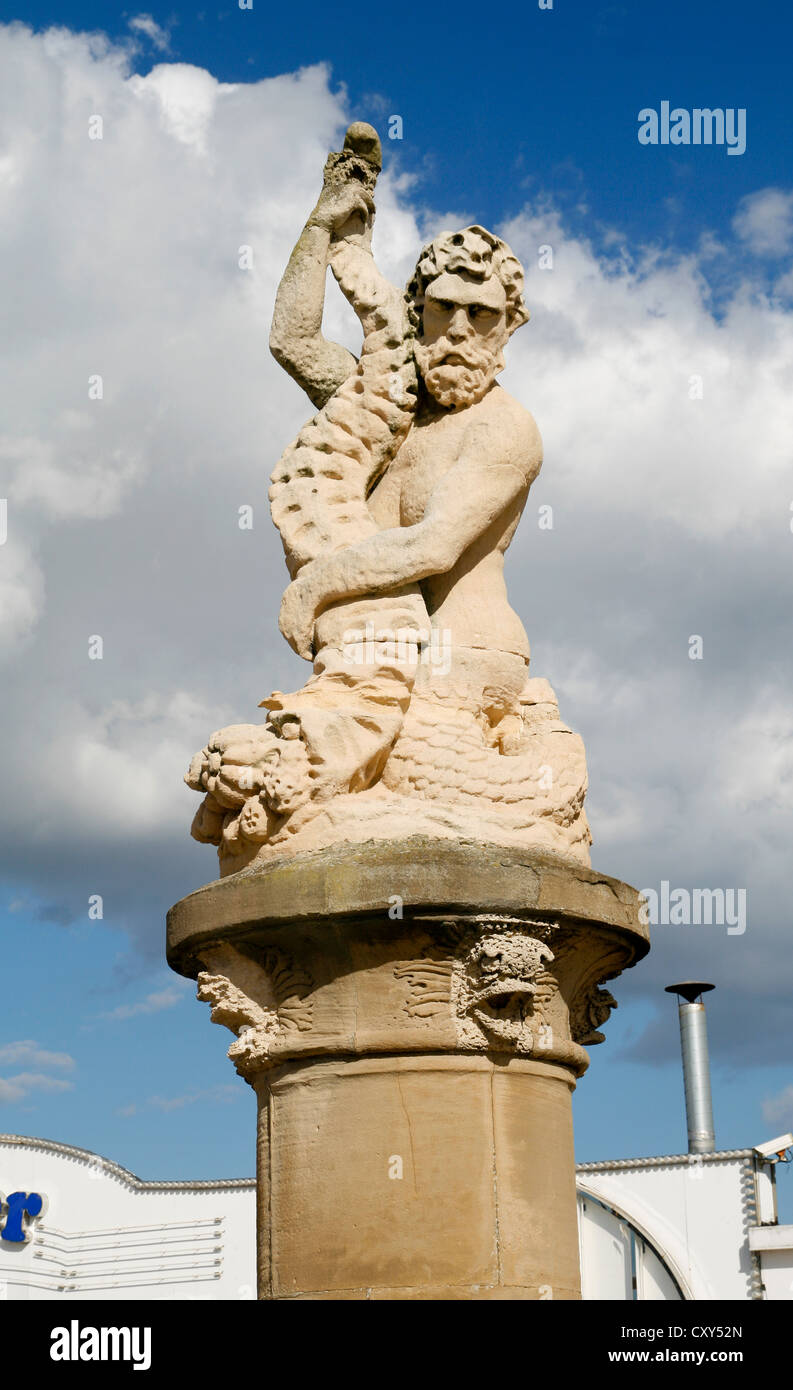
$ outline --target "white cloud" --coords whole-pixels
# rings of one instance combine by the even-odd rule
[[[151,1096],[142,1106],[133,1103],[117,1109],[116,1114],[122,1117],[131,1117],[139,1113],[143,1108],[155,1109],[165,1113],[169,1113],[197,1103],[206,1104],[225,1104],[234,1102],[240,1098],[241,1092],[239,1086],[230,1083],[217,1085],[209,1088],[192,1090],[179,1096],[169,1097]]]
[[[132,18],[128,22],[128,27],[135,32],[144,34],[158,50],[164,52],[168,51],[170,42],[170,32],[162,27],[148,14],[142,14]]]
[[[232,1083],[214,1086],[210,1088],[194,1090],[179,1096],[169,1098],[156,1096],[150,1097],[147,1103],[150,1107],[166,1112],[170,1112],[197,1103],[218,1103],[222,1104],[231,1103],[239,1099],[241,1094],[240,1088]]]
[[[0,228],[0,284],[4,305],[4,432],[0,445],[0,469],[9,503],[9,542],[0,549],[3,626],[9,644],[32,629],[43,613],[43,591],[35,557],[52,524],[107,520],[141,504],[167,468],[172,522],[178,520],[178,490],[222,477],[230,433],[217,414],[220,400],[238,416],[237,462],[247,452],[249,477],[253,473],[249,441],[261,435],[275,405],[261,398],[261,377],[276,374],[266,358],[267,316],[281,260],[316,183],[317,152],[342,123],[340,103],[329,92],[324,68],[239,88],[185,64],[158,65],[145,78],[129,73],[129,56],[100,37],[52,30],[41,36],[19,25],[0,28],[0,113],[14,185]],[[52,138],[30,136],[35,110],[47,112]],[[256,243],[255,270],[238,269],[238,247]],[[89,118],[100,114],[104,138],[89,139]],[[102,399],[89,399],[89,377],[102,376]],[[246,131],[246,160],[239,166],[241,129]],[[47,208],[40,207],[40,188],[48,188]]]
[[[73,1082],[37,1073],[21,1073],[7,1078],[0,1078],[0,1102],[9,1103],[24,1099],[33,1091],[56,1092],[61,1092],[73,1089]]]
[[[608,263],[588,242],[568,234],[556,213],[525,213],[509,222],[504,234],[527,266],[527,299],[534,319],[512,342],[504,384],[530,405],[540,422],[555,487],[564,501],[650,526],[669,521],[689,536],[721,536],[765,520],[773,507],[781,511],[789,486],[789,440],[793,433],[793,317],[755,295],[742,273],[721,318],[714,317],[701,264],[691,255],[667,263],[648,250]],[[538,269],[538,246],[553,245],[555,266],[549,272]],[[701,383],[702,399],[692,398]]]
[[[160,991],[151,992],[144,999],[132,1004],[119,1005],[115,1009],[101,1014],[99,1018],[109,1021],[126,1020],[142,1014],[149,1014],[159,1012],[173,1007],[184,999],[184,991],[175,987],[169,987]]]
[[[723,793],[738,814],[755,816],[772,807],[780,814],[793,819],[793,698],[783,698],[778,691],[771,688],[757,691],[745,716],[733,731],[732,758],[723,771]]]
[[[0,650],[15,651],[20,641],[32,633],[44,607],[45,583],[42,571],[26,541],[14,534],[15,520],[13,509],[9,507],[8,525],[9,529],[8,539],[0,551]]]
[[[52,423],[58,440],[44,440],[33,438],[0,441],[0,466],[14,470],[9,493],[10,505],[31,511],[48,520],[103,519],[118,511],[125,492],[137,474],[137,461],[134,454],[119,450],[99,458],[95,457],[96,441],[92,433],[96,423],[87,412],[66,411]]]
[[[0,1046],[0,1067],[5,1068],[18,1066],[47,1069],[38,1071],[24,1070],[9,1076],[0,1077],[0,1103],[12,1103],[26,1098],[33,1092],[63,1092],[73,1088],[73,1083],[60,1076],[53,1076],[47,1073],[53,1070],[62,1072],[72,1070],[75,1065],[74,1059],[67,1053],[54,1052],[40,1048],[34,1040],[21,1040]]]
[[[216,112],[217,102],[226,95],[237,91],[237,84],[220,84],[205,70],[191,65],[181,63],[157,65],[145,78],[135,75],[129,79],[129,88],[143,102],[154,102],[164,129],[181,143],[202,154],[207,154],[207,131]]]
[[[793,249],[793,193],[779,188],[767,188],[746,196],[741,200],[733,221],[735,231],[755,255],[776,257],[785,255]]]
[[[135,703],[117,699],[96,711],[84,706],[67,708],[66,727],[53,729],[45,734],[49,777],[47,793],[47,823],[54,827],[69,818],[73,826],[89,836],[100,807],[104,838],[125,842],[150,835],[158,828],[165,835],[176,821],[183,818],[192,801],[184,785],[186,734],[190,729],[200,748],[215,725],[216,711],[181,690],[167,695],[150,695]],[[116,653],[106,644],[103,661],[115,663]]]
[[[71,1070],[75,1065],[74,1059],[67,1053],[49,1051],[41,1048],[32,1040],[22,1040],[0,1046],[0,1066],[5,1066],[26,1063],[31,1066],[55,1068],[62,1070]]]

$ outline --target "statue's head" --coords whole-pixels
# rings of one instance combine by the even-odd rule
[[[442,234],[424,248],[406,292],[411,322],[416,333],[415,356],[418,369],[430,394],[445,408],[460,409],[480,401],[504,366],[503,348],[512,332],[529,318],[523,298],[523,269],[507,244],[480,226],[471,226],[459,232]]]

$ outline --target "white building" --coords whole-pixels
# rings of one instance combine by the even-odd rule
[[[0,1188],[3,1230],[0,1240],[0,1299],[234,1300],[255,1298],[255,1180],[144,1182],[116,1164],[82,1149],[45,1140],[0,1135]],[[793,1227],[777,1223],[775,1163],[754,1149],[578,1165],[577,1169],[583,1297],[614,1300],[793,1299]]]
[[[117,1164],[82,1149],[49,1141],[15,1136],[0,1136],[0,1192],[3,1196],[5,1225],[0,1240],[0,1295],[10,1299],[231,1299],[255,1297],[255,1180],[144,1182]],[[41,1194],[44,1204],[40,1216],[25,1220],[28,1238],[23,1244],[6,1241],[8,1196],[18,1192]]]
[[[743,1300],[793,1298],[793,1226],[780,1226],[777,1219],[775,1165],[753,1149],[582,1164],[577,1167],[582,1283],[585,1297],[616,1300]],[[773,1250],[781,1268],[787,1270],[786,1280],[766,1256]]]

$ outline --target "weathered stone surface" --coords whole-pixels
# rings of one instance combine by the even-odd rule
[[[628,930],[642,955],[648,948],[648,928],[639,918],[639,892],[618,880],[536,849],[520,853],[471,840],[447,841],[416,835],[401,842],[346,844],[252,867],[204,886],[177,903],[168,914],[168,960],[181,973],[196,973],[189,960],[197,945],[229,929],[244,935],[245,929],[264,923],[277,927],[314,919],[364,913],[379,914],[387,920],[391,897],[398,896],[412,909],[520,913],[528,910],[562,915]]]
[[[260,1083],[259,1180],[268,1196],[268,1220],[262,1227],[259,1252],[261,1296],[272,1299],[573,1299],[580,1298],[570,1098],[573,1081],[562,1069],[525,1061],[423,1056],[338,1063],[320,1062],[277,1070]]]
[[[213,1018],[236,1034],[228,1055],[257,1092],[260,1109],[260,1295],[265,1298],[567,1299],[579,1297],[570,1095],[612,1001],[600,987],[648,949],[636,892],[625,885],[550,855],[416,837],[391,844],[343,845],[243,871],[208,886],[176,905],[169,916],[169,954],[175,968],[198,977],[199,997],[211,1005]]]
[[[198,977],[199,995],[213,1006],[213,1018],[238,1034],[229,1055],[246,1078],[290,1058],[339,1054],[350,1056],[420,1051],[512,1053],[560,1063],[580,1075],[589,1061],[583,1045],[602,1040],[598,1028],[614,1003],[600,987],[646,952],[646,929],[639,921],[639,896],[625,885],[536,852],[519,857],[486,845],[434,842],[416,838],[384,847],[345,845],[250,870],[207,886],[174,906],[169,917],[169,959],[178,970]]]
[[[590,835],[583,807],[588,777],[582,740],[563,723],[549,682],[529,676],[529,643],[521,621],[506,599],[503,560],[542,462],[542,441],[532,416],[496,383],[508,339],[527,319],[521,266],[505,242],[478,225],[439,236],[423,250],[405,292],[385,280],[372,259],[373,193],[382,158],[376,131],[358,122],[326,164],[323,190],[290,259],[277,296],[270,346],[280,364],[303,386],[318,412],[286,450],[273,471],[269,500],[292,580],[283,597],[279,627],[294,649],[314,666],[306,686],[290,695],[275,691],[260,703],[269,711],[265,724],[237,724],[215,732],[191,763],[186,781],[205,797],[192,825],[195,838],[218,845],[221,873],[344,841],[391,840],[418,832],[452,840],[470,836],[517,848],[541,846],[588,864]],[[362,323],[361,359],[321,336],[326,270],[330,268]]]

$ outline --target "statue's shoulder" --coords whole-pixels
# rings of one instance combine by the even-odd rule
[[[494,385],[485,398],[479,403],[480,419],[498,430],[502,442],[509,444],[509,453],[520,457],[523,462],[530,462],[538,468],[542,460],[543,446],[539,429],[533,416],[526,408],[499,385]]]

